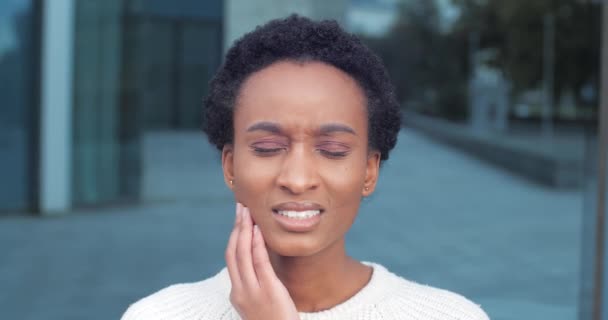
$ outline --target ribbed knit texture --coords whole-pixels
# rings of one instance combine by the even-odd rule
[[[418,284],[393,274],[380,264],[369,262],[361,262],[373,268],[372,277],[367,285],[346,301],[327,310],[310,313],[300,313],[300,320],[338,320],[342,319],[359,320],[381,319],[386,320],[398,319],[403,320],[485,320],[489,319],[480,307],[462,296],[449,291]],[[231,284],[227,269],[223,268],[217,275],[199,282],[172,285],[138,301],[128,308],[121,320],[236,320],[241,319],[229,300]]]

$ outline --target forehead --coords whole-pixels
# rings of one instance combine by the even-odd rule
[[[284,126],[293,126],[298,127],[320,125],[324,123],[344,123],[354,127],[367,127],[366,97],[358,84],[351,76],[339,69],[324,63],[316,62],[297,63],[286,61],[281,61],[273,64],[251,75],[241,87],[235,108],[235,127],[245,126],[255,121],[270,121],[280,123]]]

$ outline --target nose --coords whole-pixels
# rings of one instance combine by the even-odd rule
[[[308,152],[303,146],[293,146],[288,152],[284,159],[281,169],[281,171],[277,179],[277,183],[281,189],[289,192],[292,194],[301,194],[307,191],[316,189],[319,184],[318,169],[312,152]]]

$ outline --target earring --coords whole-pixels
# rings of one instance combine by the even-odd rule
[[[369,187],[365,187],[364,189],[365,191],[369,191]]]
[[[233,180],[232,180],[229,181],[232,186],[234,182]]]

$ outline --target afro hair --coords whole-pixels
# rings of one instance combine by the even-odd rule
[[[207,97],[204,99],[203,122],[203,130],[207,135],[210,142],[220,150],[227,144],[231,144],[233,140],[233,109],[241,86],[250,75],[278,61],[291,61],[302,63],[312,61],[325,63],[341,70],[355,79],[364,92],[367,100],[368,122],[368,135],[369,147],[380,152],[382,161],[388,159],[390,150],[394,148],[401,125],[401,113],[387,72],[380,59],[355,36],[345,32],[334,19],[317,22],[294,14],[286,18],[272,20],[248,33],[236,41],[226,54],[225,60],[211,81]]]

